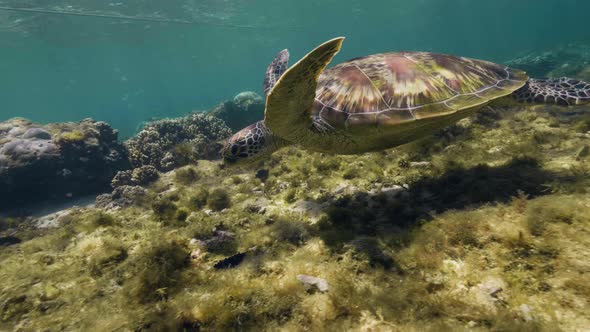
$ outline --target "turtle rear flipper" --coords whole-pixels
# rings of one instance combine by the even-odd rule
[[[263,84],[264,90],[266,96],[274,86],[278,80],[287,69],[288,67],[289,53],[287,49],[285,49],[278,53],[278,54],[268,67],[266,72],[265,79]]]
[[[512,96],[519,102],[523,103],[538,104],[552,104],[566,106],[582,105],[590,103],[590,84],[578,80],[562,77],[564,78],[546,79],[530,79],[525,86],[514,92]]]
[[[319,76],[339,51],[345,37],[341,37],[325,42],[309,53],[286,71],[279,79],[267,96],[265,114],[265,124],[277,135],[289,141],[294,142],[305,136],[305,132],[310,130],[312,121],[310,112],[314,101]]]

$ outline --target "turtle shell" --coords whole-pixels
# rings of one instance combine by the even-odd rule
[[[312,117],[320,119],[334,128],[362,133],[367,128],[395,126],[409,122],[441,117],[483,105],[494,99],[508,95],[523,86],[528,79],[526,73],[485,61],[428,52],[395,52],[372,55],[344,62],[324,71],[319,78],[314,104],[311,113]]]

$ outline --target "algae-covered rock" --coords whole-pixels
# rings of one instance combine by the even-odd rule
[[[315,288],[321,292],[326,292],[329,290],[329,286],[328,282],[324,279],[316,277],[305,275],[300,275],[297,275],[297,279],[303,283],[306,287],[311,288]]]
[[[0,208],[14,207],[19,205],[30,204],[46,199],[61,199],[83,195],[104,190],[115,173],[129,167],[126,150],[117,140],[117,131],[111,128],[108,124],[88,119],[75,123],[54,123],[43,126],[21,118],[15,118],[0,123],[0,198]]]

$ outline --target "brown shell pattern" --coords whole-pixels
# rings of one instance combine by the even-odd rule
[[[337,129],[344,129],[357,126],[364,127],[389,126],[411,121],[451,114],[463,109],[485,104],[491,100],[508,95],[524,85],[529,78],[524,72],[504,67],[490,62],[448,55],[423,52],[396,52],[379,54],[351,60],[335,66],[323,72],[319,79],[315,100],[311,116],[320,118],[326,123]]]

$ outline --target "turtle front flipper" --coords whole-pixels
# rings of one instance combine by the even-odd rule
[[[264,90],[266,96],[274,86],[278,80],[287,69],[288,67],[289,53],[287,49],[285,49],[278,53],[278,54],[268,67],[266,72],[265,79],[263,84]]]
[[[286,71],[267,95],[265,114],[265,123],[275,134],[291,142],[297,142],[306,135],[312,124],[311,113],[319,76],[341,48],[344,36],[327,41],[309,53]]]
[[[525,86],[514,92],[511,96],[518,102],[532,104],[552,104],[566,106],[582,105],[590,103],[590,84],[578,80],[562,77],[564,78],[546,79],[530,79]]]

